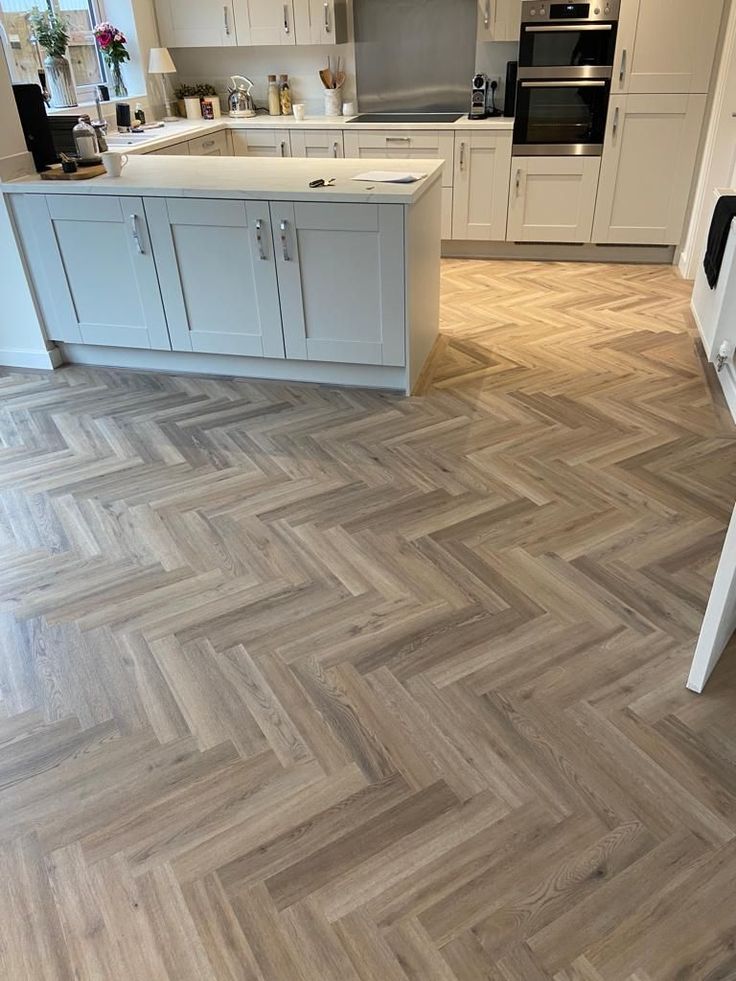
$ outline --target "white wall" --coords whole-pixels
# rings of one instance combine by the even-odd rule
[[[711,112],[704,144],[702,160],[693,199],[693,207],[679,265],[680,271],[685,279],[694,279],[705,252],[709,227],[717,189],[736,188],[736,85],[736,2],[725,8],[722,35],[723,40],[719,64],[715,75],[715,87],[711,100]]]
[[[0,196],[0,296],[2,300],[0,307],[0,364],[42,368],[52,366],[45,339],[35,308],[12,230],[4,196]],[[27,152],[14,101],[7,62],[3,51],[0,57],[0,182],[13,179],[33,169],[31,155]]]
[[[317,71],[327,65],[327,57],[342,56],[347,74],[344,101],[359,100],[355,82],[355,47],[353,42],[352,3],[349,3],[349,42],[343,45],[322,47],[309,45],[276,47],[267,46],[212,48],[186,48],[172,49],[172,55],[178,71],[173,84],[181,82],[209,82],[215,85],[222,98],[226,94],[229,75],[240,74],[249,77],[254,83],[253,95],[259,107],[266,107],[267,75],[288,73],[295,102],[305,102],[308,114],[321,114],[324,110],[324,93]],[[506,67],[507,62],[518,58],[518,43],[498,43],[478,42],[475,69],[501,79],[496,101],[498,107],[503,108]],[[470,100],[471,78],[468,78],[468,108]],[[138,4],[153,3],[153,0],[136,0]]]

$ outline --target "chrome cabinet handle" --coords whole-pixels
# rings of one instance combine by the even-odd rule
[[[465,158],[465,142],[461,142],[460,146],[460,150],[459,165],[461,172],[464,168]]]
[[[326,32],[328,33],[331,31],[330,20],[330,14],[329,3],[325,2],[323,5],[324,9],[324,27]]]
[[[607,83],[602,80],[578,80],[572,81],[557,80],[553,81],[521,81],[519,84],[521,88],[578,88],[595,87],[600,88],[605,87]]]
[[[522,176],[522,172],[521,168],[517,169],[515,185],[516,195],[518,197],[520,193],[521,182]]]
[[[487,30],[490,26],[491,14],[491,4],[490,0],[486,0],[484,11],[484,26]]]
[[[337,142],[333,142],[333,157],[338,159],[339,155],[339,147]]]
[[[281,157],[285,157],[286,155],[285,150],[286,146],[285,141],[281,141],[280,144],[280,153]]]
[[[263,226],[263,221],[259,218],[255,224],[257,241],[259,253],[259,258],[263,261],[268,259],[264,249],[262,232]]]
[[[411,137],[405,136],[395,136],[391,137],[386,137],[386,143],[393,142],[400,142],[411,143]]]
[[[224,22],[225,32],[226,36],[230,36],[229,13],[228,7],[226,4],[223,8],[224,14]]]
[[[612,134],[615,139],[617,134],[619,125],[619,121],[620,107],[617,106],[615,109],[614,116],[612,131]]]
[[[289,11],[289,5],[284,3],[283,8],[283,12],[284,22],[283,20],[284,27],[284,31],[287,36],[290,32]]]
[[[281,220],[280,225],[282,252],[284,261],[290,261],[290,257],[288,247],[288,240],[287,236],[288,228],[288,222],[285,220]]]
[[[623,83],[625,79],[627,64],[627,49],[623,49],[622,54],[619,78],[620,83]]]
[[[214,146],[216,141],[213,138],[212,140],[204,141],[202,144],[202,148],[205,149]]]
[[[139,254],[145,254],[145,252],[139,232],[137,222],[139,217],[135,214],[130,214],[129,219],[131,227],[132,236],[134,240]]]

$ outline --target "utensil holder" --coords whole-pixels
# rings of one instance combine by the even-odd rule
[[[339,117],[342,113],[342,87],[331,89],[325,89],[325,116],[330,117]]]

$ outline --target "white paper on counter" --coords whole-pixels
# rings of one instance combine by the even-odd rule
[[[361,181],[375,183],[400,183],[404,184],[413,183],[427,177],[426,173],[391,172],[389,171],[373,171],[355,175],[352,179],[356,181]]]

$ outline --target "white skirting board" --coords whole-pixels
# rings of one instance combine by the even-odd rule
[[[697,693],[701,693],[727,645],[736,630],[736,509],[734,509],[703,623],[687,684],[688,688]]]
[[[443,258],[502,259],[529,261],[567,261],[671,265],[675,257],[675,246],[627,246],[613,245],[536,243],[490,242],[454,240],[442,240],[442,254]]]
[[[718,376],[725,398],[734,421],[736,424],[736,366],[733,361],[729,361],[724,366]]]
[[[58,348],[54,347],[47,351],[16,349],[0,349],[0,366],[35,369],[53,369],[60,366],[63,362],[62,355]]]
[[[159,351],[60,343],[59,347],[64,363],[71,363],[167,373],[213,375],[261,380],[289,381],[391,390],[407,393],[407,370],[402,367],[396,367],[288,360],[170,351]]]

